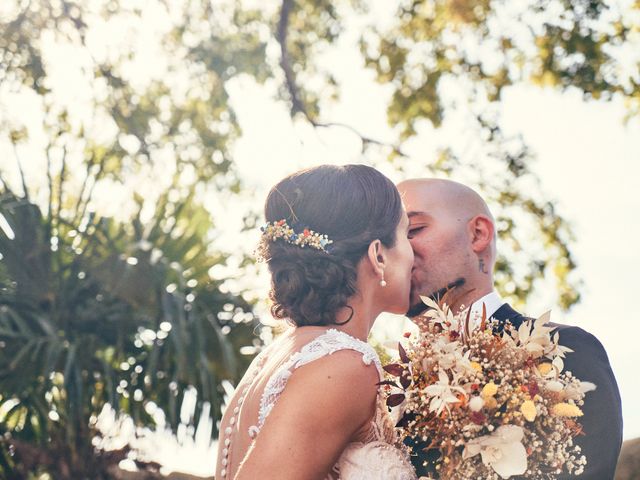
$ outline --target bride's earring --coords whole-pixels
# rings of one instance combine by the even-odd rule
[[[381,287],[386,287],[387,285],[387,283],[384,278],[384,271],[382,271],[380,283],[379,283]]]

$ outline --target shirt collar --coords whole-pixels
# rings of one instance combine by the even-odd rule
[[[483,306],[484,304],[486,311],[486,317],[487,319],[491,318],[500,307],[506,302],[499,296],[497,292],[493,291],[491,292],[472,303],[470,309],[471,313],[470,316],[470,326],[472,330],[479,326],[482,320]]]

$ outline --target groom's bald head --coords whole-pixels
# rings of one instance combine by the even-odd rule
[[[401,182],[397,186],[404,198],[410,197],[414,202],[416,207],[428,205],[437,198],[441,201],[447,204],[451,215],[467,216],[484,215],[493,219],[492,215],[486,203],[480,195],[468,186],[457,182],[445,179],[439,179],[425,178],[423,179],[412,179]],[[405,204],[409,213],[409,207]]]
[[[471,291],[462,296],[457,303],[469,303],[491,291],[493,282],[493,266],[495,262],[495,231],[493,217],[485,201],[472,189],[460,183],[442,179],[414,179],[401,182],[398,186],[410,220],[410,236],[415,255],[415,263],[413,275],[412,305],[419,303],[419,295],[429,295],[438,290],[459,279],[464,279],[464,285],[460,291]]]

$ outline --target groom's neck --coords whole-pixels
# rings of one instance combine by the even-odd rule
[[[465,278],[458,278],[447,285],[425,296],[438,303],[449,303],[449,296],[456,293],[454,291],[461,289],[465,283]],[[422,301],[411,307],[407,313],[407,317],[413,317],[423,313],[429,309]]]

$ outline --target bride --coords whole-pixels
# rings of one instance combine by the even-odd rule
[[[270,294],[272,315],[293,326],[258,355],[235,390],[221,423],[216,480],[273,479],[414,480],[415,474],[396,436],[377,383],[381,380],[380,362],[375,351],[367,342],[369,331],[380,312],[403,314],[408,310],[413,253],[407,237],[408,221],[398,192],[392,182],[375,169],[361,165],[315,167],[290,175],[273,187],[266,200],[265,216],[268,223],[264,228],[259,252],[267,263],[272,277]]]

